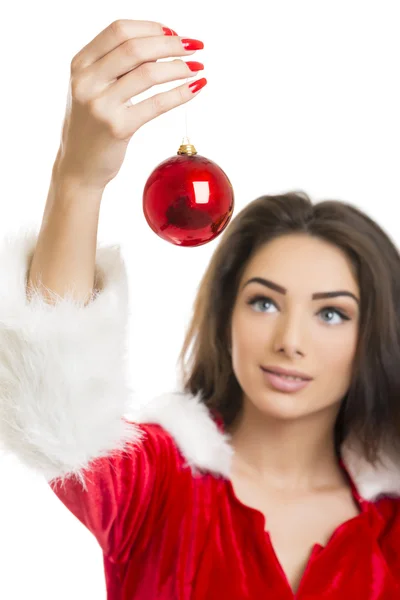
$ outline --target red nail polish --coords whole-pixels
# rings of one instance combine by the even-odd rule
[[[202,78],[198,80],[189,84],[189,88],[191,89],[192,93],[195,93],[201,90],[207,83],[207,79],[206,78]]]
[[[186,63],[189,67],[191,71],[195,72],[204,69],[204,65],[202,63],[194,61],[187,61]]]
[[[204,45],[202,41],[198,40],[185,38],[181,40],[182,44],[186,50],[190,51],[195,50],[199,50],[204,48]]]
[[[163,27],[162,30],[163,28],[164,35],[169,36],[177,36],[178,34],[173,30],[167,27]]]

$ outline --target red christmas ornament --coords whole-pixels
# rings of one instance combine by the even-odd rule
[[[234,207],[234,195],[232,186],[226,174],[216,163],[198,154],[195,148],[185,137],[175,156],[167,159],[159,164],[153,171],[146,182],[143,194],[143,211],[148,224],[156,234],[170,243],[181,246],[200,246],[214,239],[225,229],[231,218]]]

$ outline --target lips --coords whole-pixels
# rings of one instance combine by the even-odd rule
[[[273,373],[268,370],[261,368],[265,382],[267,383],[269,387],[279,392],[287,394],[288,393],[294,393],[300,391],[310,384],[310,380],[293,380],[282,377],[282,375]]]
[[[273,374],[299,378],[304,381],[309,381],[313,379],[309,376],[304,374],[298,371],[284,369],[279,367],[273,367],[271,368],[262,366],[261,369],[266,372],[272,373]]]

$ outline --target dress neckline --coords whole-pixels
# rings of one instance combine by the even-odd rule
[[[369,501],[363,498],[353,478],[346,465],[342,456],[339,457],[339,465],[345,475],[350,487],[352,495],[360,511],[358,516],[368,511],[371,504]],[[211,409],[211,415],[221,433],[225,433],[225,425],[221,413],[215,409]],[[230,478],[226,478],[233,494],[237,501],[242,504],[236,495]],[[251,509],[257,511],[257,509]]]
[[[312,547],[309,558],[301,579],[298,590],[294,592],[273,546],[268,527],[267,519],[261,511],[242,502],[236,494],[231,478],[224,476],[223,481],[224,486],[234,504],[239,507],[242,512],[252,517],[255,527],[254,531],[260,538],[261,542],[266,544],[278,570],[281,576],[281,580],[293,599],[304,585],[310,571],[313,567],[314,563],[321,556],[330,556],[335,547],[356,532],[365,532],[367,536],[377,540],[384,523],[383,518],[374,503],[364,498],[361,494],[341,454],[339,460],[339,465],[346,478],[350,488],[352,496],[359,510],[358,514],[348,519],[335,528],[325,545],[315,543]],[[212,415],[219,430],[225,434],[225,427],[221,414],[213,409]]]
[[[309,572],[313,567],[315,561],[322,555],[331,554],[340,541],[351,536],[356,532],[370,530],[370,509],[372,505],[361,497],[355,484],[341,459],[341,466],[349,480],[352,494],[359,508],[359,513],[338,525],[331,534],[325,545],[316,542],[312,545],[308,559],[300,581],[298,589],[295,592],[292,588],[287,575],[279,559],[272,541],[270,532],[268,528],[268,518],[264,515],[262,511],[244,503],[237,496],[231,479],[224,477],[224,486],[227,491],[231,501],[238,507],[241,513],[250,517],[254,525],[253,532],[263,545],[265,544],[279,574],[280,580],[292,597],[294,599],[306,580]]]

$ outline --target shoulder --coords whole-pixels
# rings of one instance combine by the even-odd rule
[[[139,436],[127,447],[93,460],[85,471],[83,479],[71,477],[50,481],[50,487],[62,503],[94,534],[104,553],[109,559],[117,562],[126,560],[132,548],[136,548],[138,553],[143,552],[157,531],[160,523],[166,523],[173,512],[178,497],[180,511],[182,512],[182,498],[188,497],[187,493],[191,486],[192,476],[190,469],[185,466],[183,457],[170,434],[159,424],[137,423]]]
[[[139,441],[135,443],[131,453],[119,456],[121,460],[144,460],[150,466],[156,467],[161,464],[164,475],[168,467],[173,471],[184,471],[187,467],[184,456],[171,433],[160,424],[144,422],[145,423],[135,423],[141,433]]]
[[[375,500],[373,504],[377,511],[379,518],[377,526],[378,530],[378,543],[388,566],[396,579],[400,581],[400,496],[390,496],[386,495]]]
[[[127,423],[134,424],[138,434],[135,440],[124,448],[94,460],[89,469],[90,474],[96,469],[102,470],[106,464],[115,473],[126,473],[133,470],[137,477],[140,472],[143,476],[150,475],[155,479],[159,473],[165,480],[167,475],[187,470],[184,457],[173,437],[164,427],[156,423],[138,423],[128,419],[124,419]]]
[[[383,531],[390,531],[392,527],[400,527],[400,496],[396,495],[388,495],[386,494],[376,498],[373,504],[381,518],[384,525]]]
[[[229,435],[224,432],[199,396],[195,396],[184,392],[175,391],[162,394],[145,401],[135,408],[131,415],[131,420],[137,424],[145,427],[150,435],[161,436],[164,444],[172,444],[179,452],[180,456],[184,458],[185,464],[189,465],[194,473],[200,470],[210,472],[218,476],[229,476],[233,451],[229,441]],[[159,429],[153,427],[159,425]]]
[[[116,499],[121,501],[131,495],[134,489],[137,495],[140,489],[140,495],[147,494],[156,498],[155,491],[167,490],[173,487],[174,479],[185,472],[185,465],[184,458],[169,432],[157,423],[137,423],[124,417],[126,424],[135,424],[135,438],[124,447],[94,458],[83,471],[79,477],[72,473],[62,477],[53,479],[49,482],[52,489],[63,501],[74,502],[78,499],[97,497],[97,490],[113,489]]]

